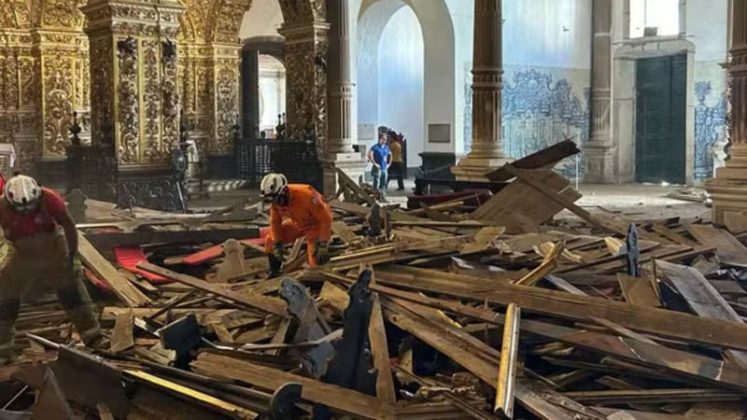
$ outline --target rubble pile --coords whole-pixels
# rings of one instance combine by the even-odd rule
[[[81,223],[81,256],[111,344],[107,351],[97,352],[72,344],[79,340],[56,301],[47,297],[24,307],[17,325],[19,358],[0,370],[2,418],[299,418],[442,419],[473,418],[612,419],[743,418],[747,391],[747,252],[746,237],[698,220],[654,220],[636,223],[604,212],[591,212],[574,204],[581,195],[550,167],[578,150],[566,143],[505,166],[489,174],[489,189],[468,188],[445,196],[411,196],[409,209],[381,204],[342,174],[341,189],[328,201],[335,214],[331,262],[315,268],[307,268],[303,239],[296,242],[286,257],[282,276],[268,279],[262,239],[267,221],[257,206],[238,205],[200,218],[143,212],[128,220]],[[581,222],[556,222],[552,218],[564,209],[576,214]]]

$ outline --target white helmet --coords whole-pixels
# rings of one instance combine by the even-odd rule
[[[24,175],[16,175],[8,181],[4,188],[4,196],[6,201],[14,210],[22,212],[29,211],[36,209],[40,201],[42,193],[42,189],[34,178]]]
[[[260,185],[260,188],[262,196],[270,198],[275,196],[282,192],[282,191],[288,184],[288,180],[284,175],[276,173],[270,173],[263,178]]]

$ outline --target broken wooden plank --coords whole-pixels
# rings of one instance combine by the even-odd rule
[[[215,295],[229,300],[239,305],[252,309],[257,309],[283,317],[287,316],[286,305],[282,300],[261,295],[241,293],[237,293],[209,283],[203,280],[187,275],[178,273],[147,262],[142,262],[138,264],[138,268],[158,274],[195,288],[211,293]]]
[[[747,390],[747,371],[735,364],[728,361],[722,361],[687,352],[629,338],[580,330],[569,327],[525,319],[521,324],[522,331],[538,335],[572,345],[614,356],[628,361],[697,380],[701,382],[743,391]],[[504,317],[487,309],[475,307],[441,299],[431,298],[376,285],[371,288],[386,296],[396,296],[395,302],[399,304],[404,300],[448,311],[499,325],[504,323]],[[421,338],[413,327],[405,330]],[[424,321],[418,324],[425,332],[428,324]],[[448,331],[449,326],[444,325],[439,328]],[[389,319],[397,325],[403,327],[396,323],[396,319]],[[402,317],[401,310],[395,313]],[[462,343],[459,348],[463,348],[467,343]],[[442,336],[447,337],[446,333],[442,331]],[[477,356],[473,352],[471,358]]]
[[[134,346],[134,339],[133,335],[134,319],[132,310],[131,309],[117,315],[111,339],[111,346],[110,348],[112,353],[116,354],[126,350]]]
[[[378,294],[373,292],[371,314],[368,330],[368,335],[372,353],[373,365],[376,371],[376,394],[383,404],[382,410],[386,411],[388,416],[392,416],[396,405],[396,398],[394,382],[390,363],[390,359],[384,322],[380,300]]]
[[[312,379],[242,360],[225,356],[207,353],[202,353],[191,365],[196,372],[216,377],[237,380],[250,384],[264,390],[273,391],[287,383],[299,383],[303,386],[302,398],[308,401],[326,405],[340,411],[360,418],[377,419],[382,415],[381,408],[381,402],[376,398],[359,392],[328,384]]]
[[[148,304],[152,301],[124,277],[119,272],[87,239],[83,234],[79,234],[79,243],[78,252],[84,264],[88,267],[100,278],[109,285],[115,295],[129,307],[136,307]]]
[[[662,306],[656,292],[652,287],[652,281],[646,277],[651,275],[649,274],[643,277],[633,277],[622,273],[618,273],[617,278],[624,297],[627,302],[636,305],[656,308]]]
[[[510,164],[513,168],[520,169],[549,169],[562,160],[582,152],[572,140],[568,139],[560,142],[524,157],[515,161]],[[513,173],[504,167],[502,167],[489,172],[485,175],[488,180],[495,182],[503,182],[508,181],[514,177]]]
[[[558,265],[558,260],[565,248],[565,243],[561,241],[560,243],[554,244],[552,250],[546,255],[541,264],[525,276],[514,282],[514,284],[528,286],[532,286],[541,280],[547,275],[551,273]]]
[[[578,296],[567,293],[490,281],[485,279],[461,275],[452,275],[451,280],[440,276],[440,272],[409,267],[399,266],[395,268],[381,268],[377,270],[377,283],[444,294],[503,305],[515,303],[527,311],[564,318],[585,321],[590,314],[607,319],[634,330],[676,338],[688,341],[704,343],[743,350],[747,350],[747,325],[705,318],[667,310],[650,308],[586,296]]]
[[[511,303],[507,308],[505,317],[498,376],[498,382],[496,388],[496,395],[494,407],[494,412],[506,418],[513,418],[514,404],[514,397],[516,377],[521,315],[520,308]]]
[[[716,253],[722,263],[742,267],[747,267],[747,248],[729,232],[723,229],[719,229],[711,225],[698,225],[693,224],[685,226],[688,232],[702,244],[716,249]]]
[[[139,246],[145,244],[152,244],[163,243],[172,244],[203,243],[207,242],[214,243],[221,243],[229,239],[236,238],[258,238],[260,235],[258,226],[225,229],[187,230],[174,231],[164,230],[148,230],[128,232],[117,232],[87,233],[86,235],[90,238],[90,242],[100,249],[109,249],[116,246]]]
[[[452,327],[444,324],[437,324],[411,311],[412,306],[401,301],[395,301],[387,298],[383,303],[385,309],[384,313],[387,320],[402,329],[417,337],[444,354],[491,386],[495,388],[498,378],[499,353],[479,340]],[[516,396],[522,404],[534,414],[541,418],[548,419],[570,419],[574,416],[562,408],[548,402],[531,390],[526,379],[522,378],[516,383]]]
[[[542,193],[535,190],[523,182],[514,181],[496,194],[487,202],[470,214],[470,218],[477,220],[494,223],[506,227],[510,233],[521,233],[528,231],[521,226],[536,226],[550,219],[563,209],[563,205],[549,200]],[[540,170],[536,174],[542,185],[556,195],[563,197],[563,202],[574,202],[582,196],[571,187],[568,180],[548,170]]]
[[[668,279],[685,300],[694,312],[704,318],[724,320],[744,325],[744,321],[709,282],[702,275],[697,269],[662,261],[657,261],[657,267]],[[727,350],[728,357],[742,366],[747,368],[747,352],[731,350]]]
[[[259,417],[259,414],[250,410],[192,389],[188,387],[151,374],[140,370],[129,369],[124,371],[125,375],[138,381],[166,391],[179,397],[196,403],[202,406],[233,418],[246,419],[255,419]]]
[[[575,200],[571,200],[546,185],[536,171],[526,171],[509,168],[519,180],[530,186],[539,192],[551,201],[565,208],[593,225],[626,236],[630,222],[611,217],[612,216],[593,215],[575,204]]]

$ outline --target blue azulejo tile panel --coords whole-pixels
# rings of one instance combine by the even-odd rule
[[[511,71],[507,71],[503,78],[502,99],[502,137],[505,153],[514,158],[520,158],[571,137],[580,146],[589,138],[589,70],[556,69],[547,71],[533,68]],[[469,150],[472,138],[472,92],[469,80],[465,85],[464,91],[466,107],[464,112],[465,126],[464,131],[465,151]],[[578,176],[583,176],[583,162],[570,159],[558,168],[566,177],[575,178],[578,170]]]
[[[713,175],[716,144],[723,142],[726,136],[727,106],[727,100],[725,92],[721,92],[718,98],[709,105],[709,98],[715,94],[711,81],[696,81],[695,86],[696,103],[695,108],[695,128],[694,145],[695,149],[694,170],[694,179],[699,180],[705,180]]]

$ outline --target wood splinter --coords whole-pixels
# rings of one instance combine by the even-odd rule
[[[501,351],[496,392],[496,397],[494,409],[494,413],[504,418],[513,419],[515,387],[520,330],[521,309],[513,303],[507,307],[503,332]]]

